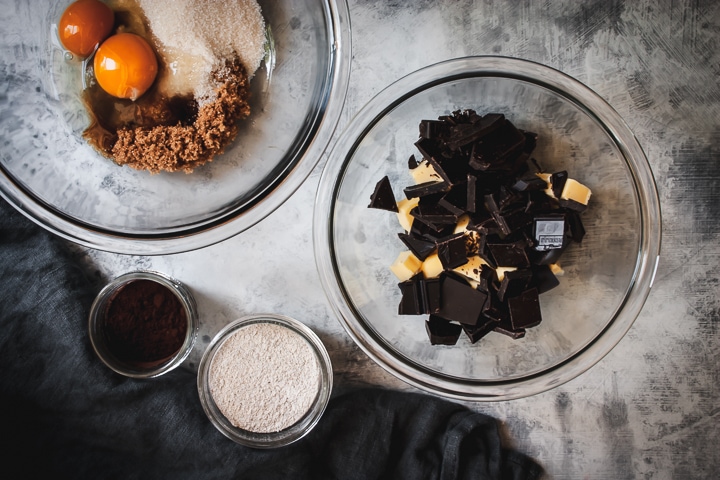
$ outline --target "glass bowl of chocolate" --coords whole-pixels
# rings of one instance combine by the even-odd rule
[[[218,332],[203,355],[198,370],[197,386],[202,407],[211,422],[223,435],[240,444],[255,448],[273,448],[288,445],[307,435],[317,424],[325,410],[331,396],[333,381],[332,365],[326,348],[317,335],[302,322],[286,316],[274,314],[257,314],[243,317],[232,322]]]
[[[134,378],[154,378],[175,369],[187,358],[195,344],[198,328],[197,308],[191,293],[182,283],[160,272],[148,271],[135,271],[118,276],[101,290],[92,305],[89,317],[89,336],[93,349],[104,364],[117,373]]]
[[[603,358],[623,337],[638,315],[651,288],[660,250],[661,218],[655,182],[643,150],[626,124],[607,102],[580,82],[548,66],[508,57],[466,57],[428,66],[393,83],[369,102],[351,122],[334,147],[319,183],[314,220],[315,257],[323,286],[336,315],[352,339],[383,368],[416,387],[457,399],[487,401],[517,398],[545,391],[580,375]]]
[[[325,151],[343,107],[349,76],[350,30],[346,0],[238,0],[232,1],[58,0],[6,4],[0,20],[3,87],[0,105],[0,133],[5,141],[0,159],[0,195],[40,225],[68,239],[93,248],[132,254],[161,254],[192,250],[219,242],[256,224],[280,205],[301,185]]]

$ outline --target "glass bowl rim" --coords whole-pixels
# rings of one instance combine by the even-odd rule
[[[284,315],[269,313],[260,313],[243,316],[224,326],[213,338],[203,354],[198,367],[197,387],[201,405],[207,417],[220,433],[238,444],[260,449],[269,449],[288,445],[306,436],[317,424],[324,413],[331,397],[333,385],[333,372],[332,363],[327,349],[316,333],[309,327],[298,320]],[[230,425],[218,410],[209,391],[209,370],[213,359],[218,350],[231,334],[246,326],[261,323],[268,323],[282,326],[299,335],[310,344],[316,357],[321,375],[318,393],[308,412],[297,422],[284,430],[278,432],[261,434],[252,432],[248,432]]]
[[[612,350],[628,331],[639,314],[652,287],[659,259],[662,227],[659,197],[651,168],[640,144],[626,123],[607,101],[578,80],[554,68],[530,60],[501,56],[470,56],[451,59],[423,67],[397,80],[375,95],[353,118],[340,135],[329,155],[320,178],[315,201],[313,225],[314,252],[321,283],[334,313],[347,333],[360,348],[383,369],[409,384],[426,391],[458,400],[483,401],[500,401],[530,396],[553,388],[569,381],[588,370]],[[359,320],[339,277],[333,247],[333,216],[336,195],[349,160],[364,137],[385,114],[416,94],[439,84],[470,77],[502,77],[523,81],[546,88],[561,96],[598,122],[621,153],[631,177],[641,219],[639,245],[634,274],[623,303],[604,329],[583,349],[548,370],[512,380],[475,381],[437,373],[417,365],[386,349],[375,333],[365,329]]]
[[[101,361],[109,368],[119,374],[135,379],[154,378],[160,376],[178,367],[187,359],[194,347],[199,329],[199,322],[196,303],[193,296],[183,283],[161,272],[150,270],[137,270],[120,275],[108,283],[97,295],[92,303],[88,317],[88,333],[92,348]],[[105,352],[102,341],[98,338],[102,328],[99,324],[103,316],[103,308],[114,293],[124,286],[136,280],[149,280],[161,284],[170,290],[182,304],[185,311],[188,325],[185,339],[183,344],[175,355],[167,361],[155,367],[145,369],[133,368],[115,358],[110,354]]]
[[[28,192],[5,171],[4,167],[0,164],[0,196],[30,220],[56,235],[82,246],[115,253],[141,255],[159,255],[181,253],[206,247],[226,240],[250,228],[268,216],[286,202],[301,186],[319,162],[327,153],[345,103],[349,83],[352,52],[350,16],[347,0],[322,0],[328,15],[327,22],[329,41],[326,47],[330,59],[324,80],[326,84],[322,96],[327,102],[317,114],[320,118],[315,127],[308,135],[305,150],[276,178],[262,188],[262,192],[241,208],[235,208],[218,217],[208,219],[200,225],[175,229],[171,232],[154,235],[120,233],[86,224],[80,219],[72,219],[61,212],[57,207],[47,204]]]

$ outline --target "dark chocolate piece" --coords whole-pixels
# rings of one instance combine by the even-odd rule
[[[559,285],[559,281],[548,265],[533,265],[531,269],[532,271],[532,278],[528,286],[530,288],[537,288],[538,294],[542,294],[558,286]]]
[[[473,344],[485,336],[492,331],[497,326],[497,322],[488,318],[482,318],[480,322],[476,326],[466,325],[461,325],[462,329],[466,335]]]
[[[454,125],[450,130],[448,146],[451,150],[457,150],[461,148],[477,141],[502,127],[506,123],[504,115],[500,114],[488,114],[482,117],[476,116],[477,121],[469,123]]]
[[[430,315],[428,319],[425,323],[426,331],[431,344],[434,345],[454,345],[456,344],[462,330],[462,326],[450,322],[434,315]]]
[[[566,223],[564,214],[553,214],[534,217],[533,226],[533,235],[535,242],[535,250],[540,251],[544,251],[554,249],[558,249],[563,247]]]
[[[416,218],[413,218],[410,234],[418,238],[425,238],[434,242],[453,233],[455,226],[451,224],[445,225],[433,225],[433,227],[426,223],[424,223]]]
[[[579,213],[574,211],[568,211],[566,218],[569,228],[570,237],[576,242],[580,243],[584,237],[586,232],[584,226],[580,217]]]
[[[424,279],[423,274],[417,274],[409,280],[398,284],[402,294],[402,298],[398,310],[399,315],[418,315],[432,313],[437,313],[441,305],[441,284],[439,278],[429,279]]]
[[[526,141],[525,135],[515,128],[511,122],[505,120],[492,136],[491,140],[474,142],[468,165],[472,168],[479,171],[487,171],[507,169],[506,162],[512,155],[522,150]]]
[[[565,199],[559,198],[558,202],[561,207],[572,210],[578,212],[582,212],[587,209],[587,205],[576,201],[571,199]]]
[[[511,323],[509,318],[501,320],[498,324],[492,331],[503,334],[513,339],[519,339],[524,337],[526,333],[525,329],[514,330]]]
[[[420,291],[421,286],[418,277],[422,277],[422,273],[408,280],[398,284],[402,295],[398,310],[398,315],[420,315],[425,313],[425,307],[423,303],[423,295]]]
[[[441,282],[441,307],[437,315],[449,321],[455,321],[462,324],[476,325],[481,314],[487,295],[473,288],[465,281],[450,275],[443,274]]]
[[[480,272],[480,281],[477,289],[486,293],[489,293],[492,284],[496,276],[495,271],[491,268],[482,268]],[[490,305],[486,304],[490,309]]]
[[[492,244],[487,244],[488,249],[493,258],[496,265],[510,267],[525,268],[529,266],[530,264],[523,244],[519,242],[512,242],[514,243]]]
[[[563,190],[568,177],[567,171],[558,171],[560,172],[553,173],[550,178],[551,187],[555,198],[560,199]]]
[[[438,278],[426,279],[423,280],[425,291],[424,301],[426,313],[435,314],[440,310],[442,301],[441,280],[438,276]]]
[[[569,242],[567,237],[563,237],[563,245],[561,248],[553,249],[548,250],[543,252],[531,251],[531,255],[530,259],[532,264],[537,265],[548,265],[556,263],[562,255]]]
[[[451,190],[442,196],[438,202],[438,204],[459,217],[460,216],[467,212],[467,184],[460,184],[454,186]]]
[[[472,213],[476,212],[476,189],[477,177],[471,174],[467,174],[466,195],[465,205],[467,213]]]
[[[459,233],[437,242],[438,256],[445,270],[451,270],[467,263],[467,249],[465,236],[463,233]]]
[[[408,168],[409,170],[413,170],[419,166],[420,162],[418,162],[415,156],[416,155],[410,155],[410,156],[408,160]]]
[[[454,227],[458,220],[458,216],[453,214],[443,207],[436,205],[419,205],[411,209],[409,213],[412,217],[424,223],[436,231],[439,231],[449,225]]]
[[[526,289],[532,277],[532,271],[529,269],[520,269],[518,270],[505,272],[503,279],[501,282],[497,292],[498,299],[502,302],[506,301],[506,299],[519,295]]]
[[[398,233],[398,237],[419,260],[424,261],[429,255],[435,251],[437,245],[433,241],[417,236],[404,233]]]
[[[407,187],[404,190],[406,198],[410,199],[449,191],[450,187],[449,183],[445,182],[429,181]]]
[[[538,293],[537,289],[533,288],[525,291],[520,295],[508,299],[508,306],[511,324],[514,331],[533,327],[541,323],[542,319]]]
[[[534,173],[527,173],[519,178],[512,186],[513,189],[520,192],[543,191],[547,188],[547,182],[543,179],[539,177]]]
[[[377,183],[371,196],[370,203],[368,207],[371,208],[386,210],[398,213],[397,205],[388,176],[386,175]]]

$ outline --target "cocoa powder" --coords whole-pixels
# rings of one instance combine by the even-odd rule
[[[187,331],[187,317],[183,304],[168,287],[151,280],[135,280],[120,288],[110,300],[106,309],[104,330],[108,349],[120,360],[133,364],[159,363],[173,356],[183,345]]]

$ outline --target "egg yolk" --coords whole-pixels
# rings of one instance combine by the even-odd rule
[[[154,82],[158,69],[157,59],[153,50],[146,40],[137,35],[129,33],[120,33],[110,37],[101,44],[94,57],[94,68],[95,76],[101,88],[109,94],[119,98],[135,100],[145,93]]]
[[[98,0],[77,0],[68,6],[61,16],[58,27],[59,38],[64,48],[76,55],[83,57],[89,56],[100,42],[104,40],[110,33],[114,24],[114,13],[110,7]]]

